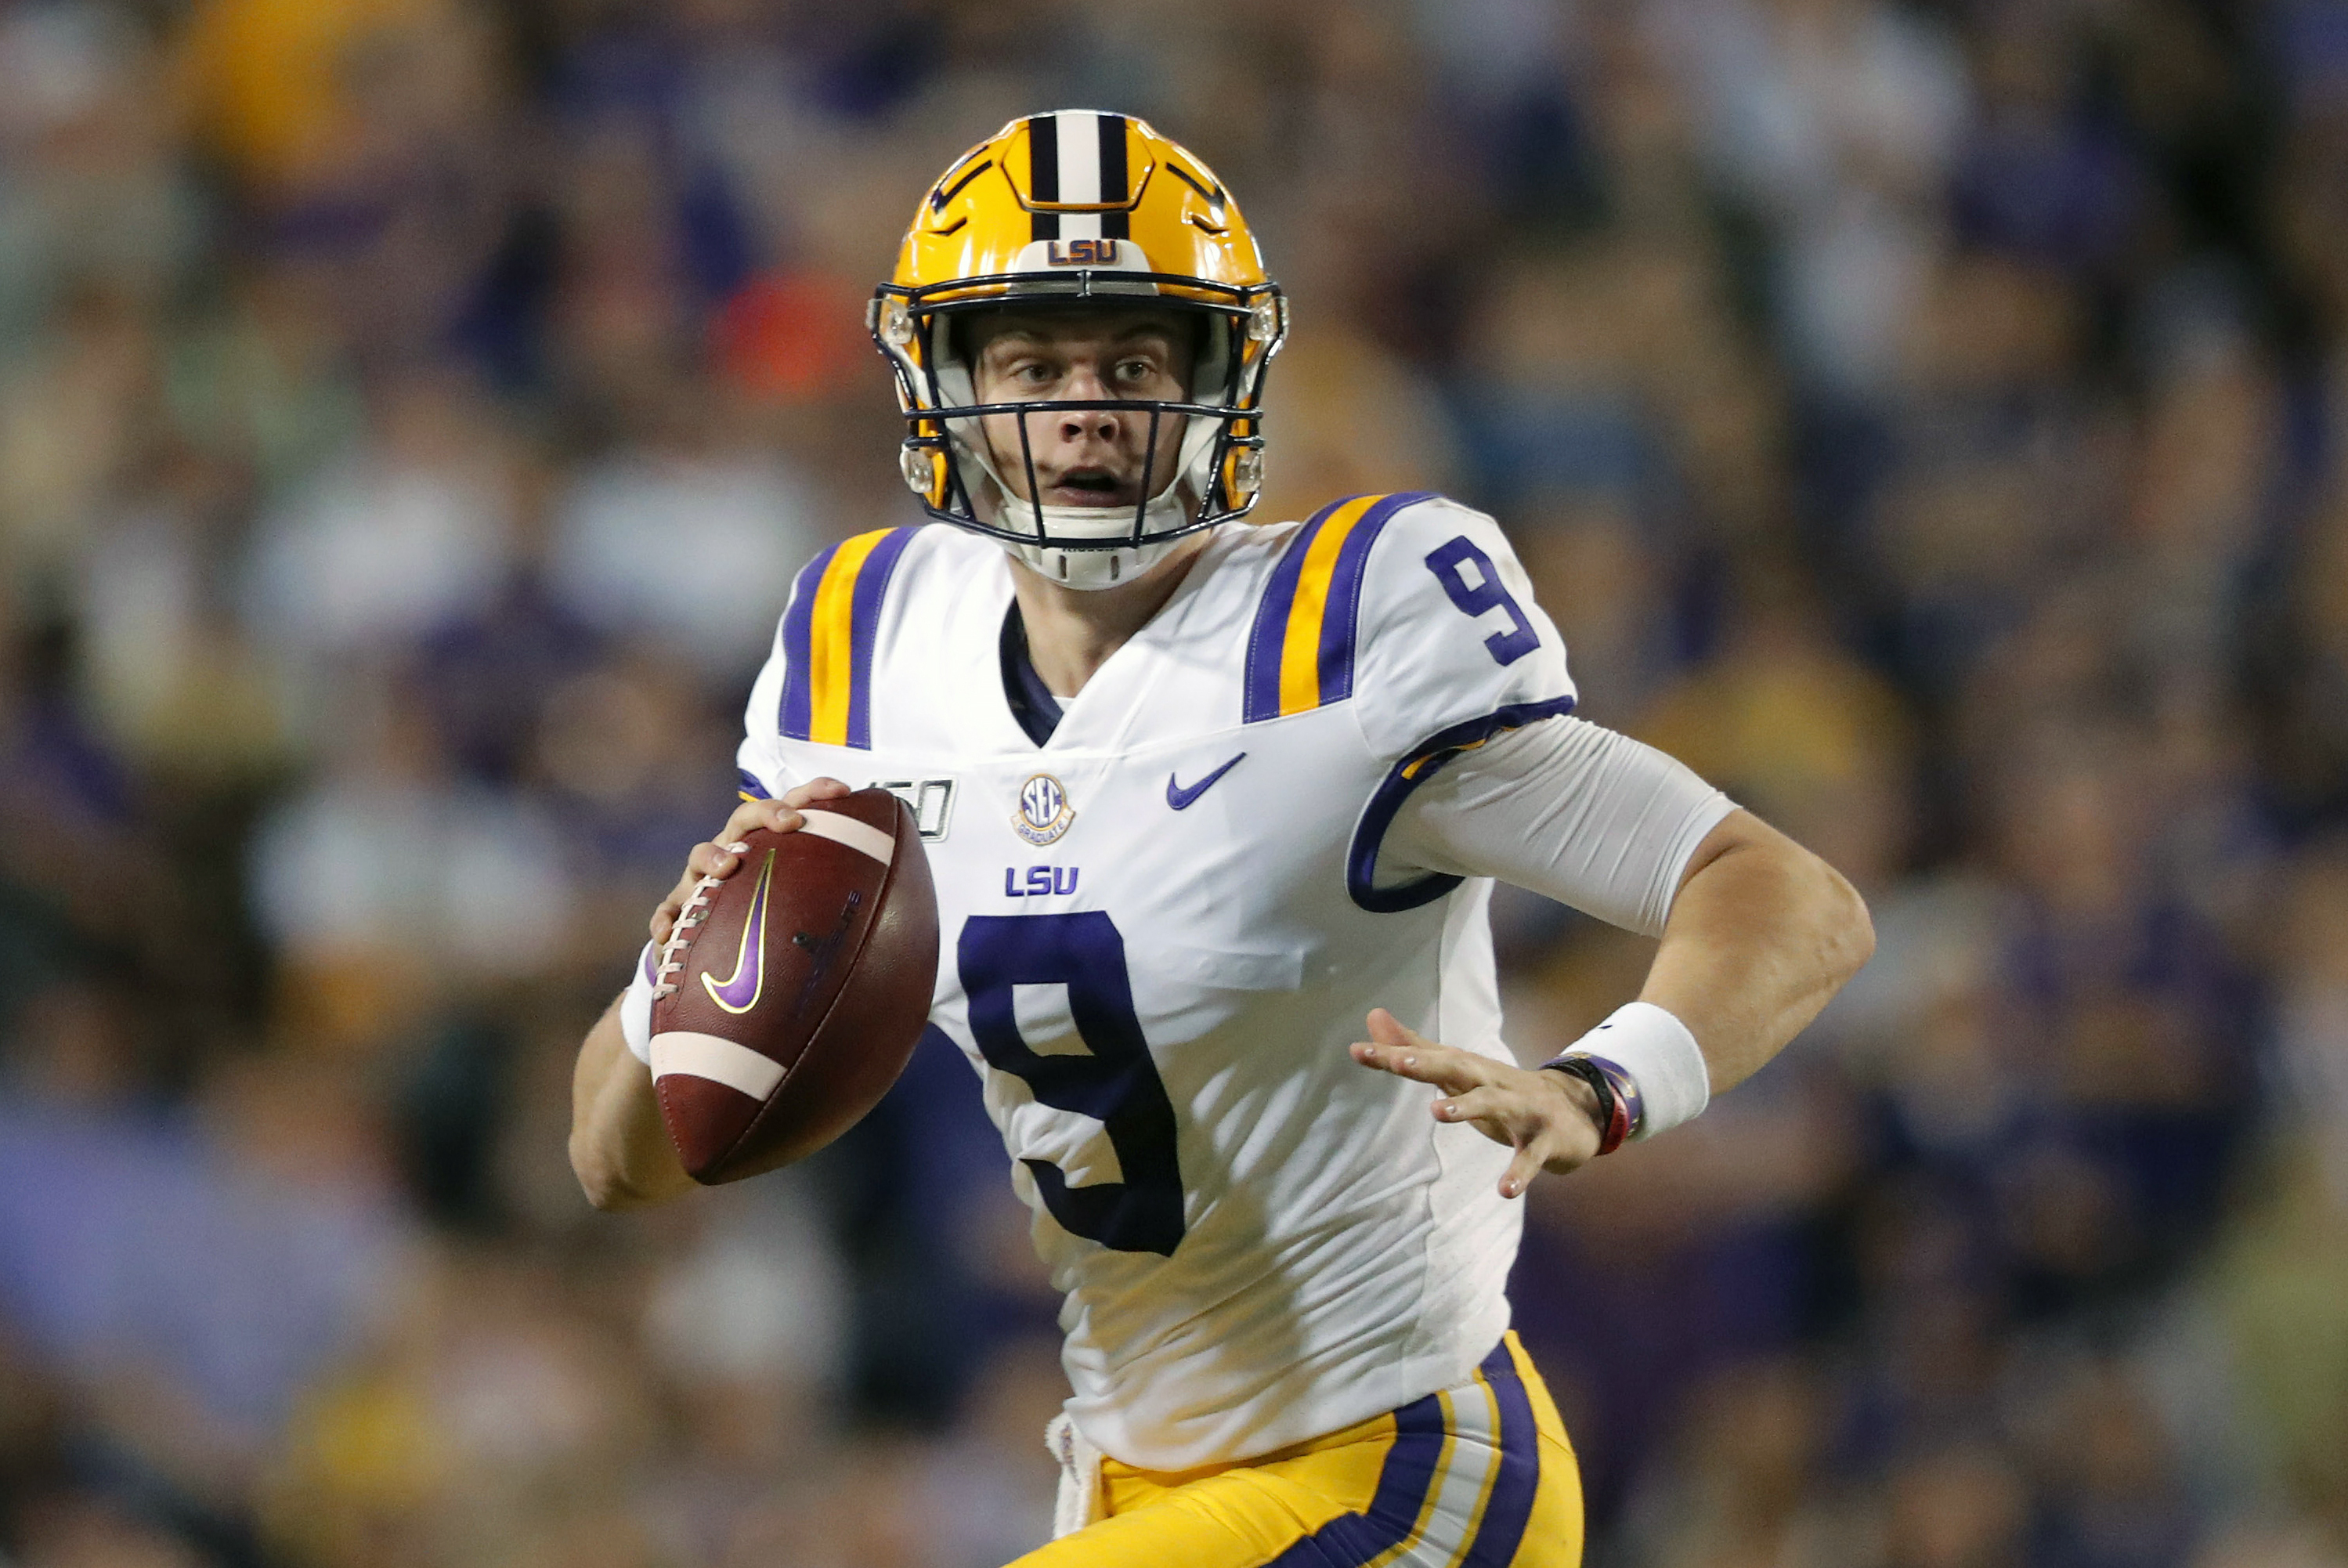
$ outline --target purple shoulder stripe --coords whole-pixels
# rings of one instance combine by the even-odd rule
[[[787,738],[803,740],[809,738],[812,720],[812,690],[809,673],[814,605],[821,582],[837,549],[836,545],[822,552],[798,573],[784,619],[782,632],[786,666],[778,721],[779,731]]]
[[[1354,497],[1345,497],[1317,511],[1292,539],[1272,572],[1259,605],[1250,636],[1244,669],[1242,721],[1250,723],[1280,716],[1281,667],[1285,631],[1303,567],[1313,540],[1331,515]]]
[[[1436,497],[1433,491],[1392,494],[1373,506],[1347,534],[1335,563],[1323,619],[1318,651],[1321,703],[1325,705],[1352,696],[1360,603],[1369,556],[1380,532],[1391,519],[1406,508]]]
[[[851,607],[851,674],[846,743],[853,748],[870,749],[871,676],[878,627],[888,586],[903,552],[918,530],[909,525],[893,530],[874,546],[861,565],[854,586]]]

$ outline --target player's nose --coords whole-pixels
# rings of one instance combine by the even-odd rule
[[[1090,438],[1114,446],[1117,441],[1123,417],[1117,409],[1063,409],[1059,420],[1059,434],[1064,440],[1075,442]],[[1072,402],[1108,398],[1111,394],[1097,376],[1081,373],[1072,379],[1064,396]]]

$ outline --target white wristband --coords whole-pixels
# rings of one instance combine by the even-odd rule
[[[651,1060],[651,1038],[655,966],[658,961],[658,948],[647,942],[629,985],[621,1001],[620,1020],[624,1041],[632,1054],[649,1068]]]
[[[1643,1001],[1624,1006],[1568,1047],[1567,1054],[1588,1053],[1619,1066],[1630,1075],[1639,1091],[1643,1114],[1633,1138],[1645,1139],[1695,1118],[1709,1102],[1709,1070],[1695,1038],[1681,1020],[1663,1007]]]

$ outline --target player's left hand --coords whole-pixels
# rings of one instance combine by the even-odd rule
[[[1366,1016],[1371,1041],[1354,1043],[1350,1051],[1358,1063],[1434,1086],[1445,1093],[1431,1105],[1432,1113],[1439,1121],[1468,1123],[1494,1141],[1513,1148],[1516,1153],[1498,1187],[1503,1198],[1519,1197],[1538,1172],[1569,1173],[1595,1157],[1601,1138],[1594,1119],[1596,1099],[1587,1083],[1562,1073],[1521,1068],[1426,1039],[1380,1007]]]

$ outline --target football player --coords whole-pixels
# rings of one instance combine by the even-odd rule
[[[850,539],[801,573],[750,703],[740,758],[745,802],[653,917],[657,944],[698,877],[729,875],[747,830],[792,830],[808,803],[883,781],[920,808],[943,938],[930,1026],[971,1060],[1064,1305],[1069,1399],[1049,1439],[1064,1467],[1058,1535],[1021,1565],[1574,1564],[1582,1542],[1576,1464],[1550,1398],[1512,1333],[1505,1291],[1529,1182],[1684,1123],[1776,1053],[1864,960],[1873,941],[1859,899],[1836,872],[1658,752],[1575,718],[1562,643],[1492,520],[1431,493],[1345,497],[1303,522],[1240,525],[1261,481],[1266,374],[1288,311],[1231,195],[1200,159],[1128,116],[1067,110],[1017,120],[960,159],[922,199],[870,319],[907,414],[903,474],[938,525]],[[1497,877],[1662,939],[1642,995],[1543,1068],[1523,1068],[1504,1044],[1486,910]],[[660,1202],[688,1189],[654,1109],[649,962],[583,1046],[575,1082],[572,1161],[599,1206]]]

